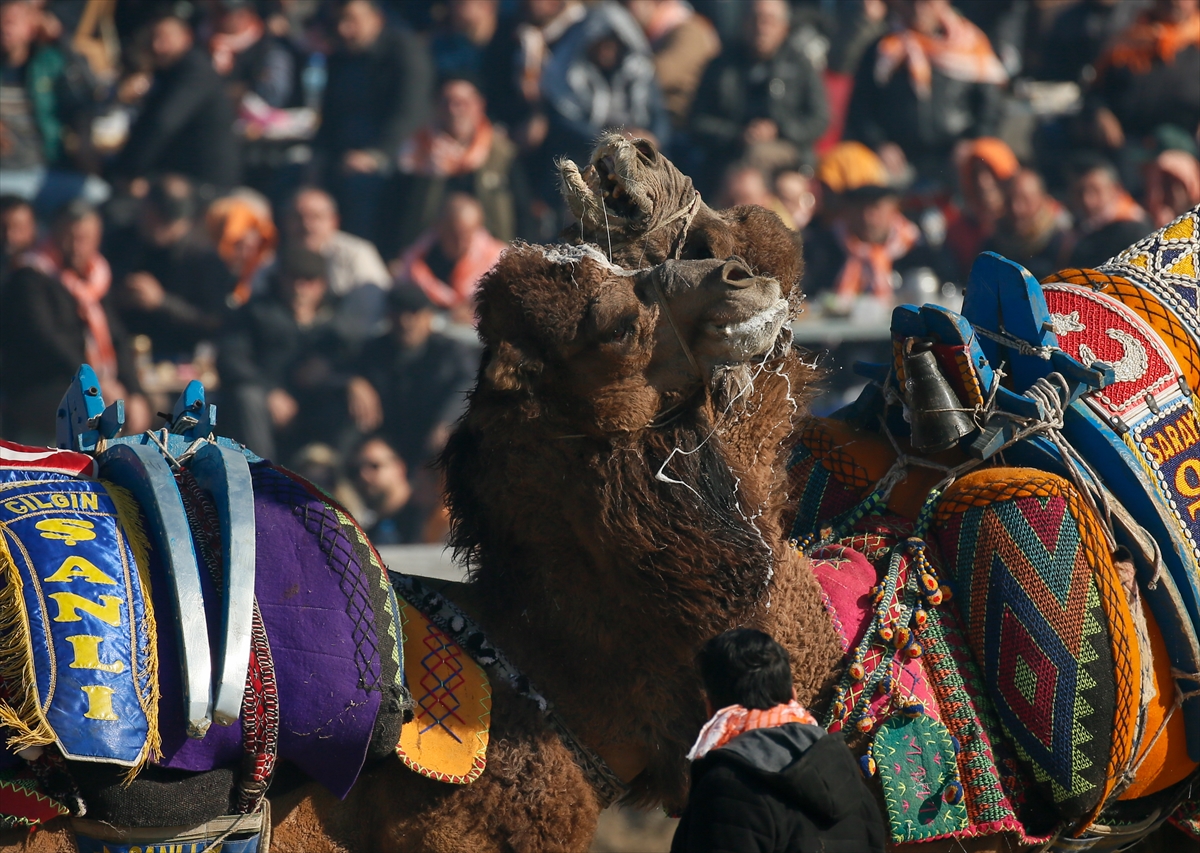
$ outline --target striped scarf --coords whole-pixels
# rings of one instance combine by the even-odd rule
[[[705,725],[687,756],[688,760],[696,761],[715,749],[720,748],[739,735],[755,729],[776,727],[791,723],[819,725],[811,713],[794,700],[763,710],[746,708],[740,705],[733,705],[720,709]]]

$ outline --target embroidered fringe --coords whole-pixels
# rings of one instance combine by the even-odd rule
[[[158,724],[158,713],[160,693],[159,678],[159,663],[157,651],[157,626],[153,606],[149,562],[150,543],[143,526],[140,509],[133,495],[127,490],[108,481],[101,482],[116,507],[119,525],[131,548],[142,591],[144,606],[144,619],[137,631],[139,642],[145,642],[145,646],[138,649],[134,657],[135,664],[140,657],[146,661],[145,688],[141,686],[142,679],[138,679],[139,702],[147,721],[147,735],[145,744],[135,763],[125,774],[125,784],[131,783],[148,761],[161,759],[161,737]]]
[[[0,588],[0,678],[14,705],[5,699],[0,699],[0,724],[10,729],[14,734],[7,739],[7,747],[14,753],[31,746],[43,746],[54,743],[58,739],[42,712],[38,699],[32,645],[23,594],[23,581],[9,550],[5,534],[0,529],[0,574],[3,578],[3,584]]]

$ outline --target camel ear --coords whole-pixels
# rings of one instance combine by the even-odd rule
[[[523,388],[528,389],[533,378],[540,370],[540,365],[535,361],[527,358],[520,349],[507,342],[501,342],[491,354],[484,372],[486,378],[495,389],[502,391],[516,391]]]

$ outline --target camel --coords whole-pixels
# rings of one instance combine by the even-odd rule
[[[446,591],[554,704],[577,740],[600,755],[629,788],[625,803],[680,809],[687,795],[687,750],[705,717],[693,656],[702,641],[731,626],[753,625],[769,632],[790,651],[798,701],[821,710],[843,665],[843,653],[811,570],[783,535],[789,508],[785,464],[817,372],[791,344],[788,329],[798,307],[799,251],[791,235],[772,214],[749,208],[717,213],[704,206],[685,179],[651,146],[606,137],[587,172],[563,163],[565,193],[582,220],[582,246],[514,246],[481,284],[478,333],[486,347],[477,385],[442,459],[453,523],[452,544],[471,569],[472,582]],[[314,783],[280,779],[270,798],[276,851],[586,851],[603,805],[574,756],[531,700],[496,682],[487,768],[475,783],[459,787],[419,777],[391,756],[365,772],[344,801]],[[53,826],[26,839],[22,850],[73,851],[68,831]],[[923,851],[1006,849],[1004,836],[922,845]],[[588,204],[620,187],[616,206],[604,207],[615,240],[610,246]]]

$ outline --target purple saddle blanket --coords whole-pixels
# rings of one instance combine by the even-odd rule
[[[342,798],[355,782],[371,750],[395,730],[388,751],[394,750],[407,697],[402,680],[394,602],[383,565],[353,520],[311,486],[264,461],[252,465],[256,530],[256,596],[273,661],[278,695],[278,758],[289,762]],[[162,755],[157,766],[195,772],[239,765],[244,757],[242,720],[228,726],[212,725],[203,739],[187,738],[174,604],[161,556],[153,546],[150,552],[153,603],[157,619],[160,695],[158,716]],[[220,637],[220,598],[207,571],[201,571],[210,639]],[[16,756],[0,748],[0,771],[20,763]],[[37,472],[31,478],[62,478]],[[213,642],[213,656],[219,653],[219,642]]]
[[[278,755],[343,798],[359,775],[380,713],[394,714],[400,710],[402,689],[387,598],[389,588],[384,570],[351,519],[320,497],[316,489],[264,462],[252,466],[256,529],[256,596],[273,659],[279,699]],[[202,771],[238,763],[242,755],[242,728],[239,722],[225,728],[214,724],[203,739],[187,738],[175,632],[161,629],[168,622],[159,616],[161,765],[179,770]],[[219,598],[211,588],[205,590],[210,636],[219,636]],[[164,583],[154,586],[153,599],[158,614],[172,612]]]

